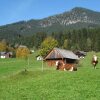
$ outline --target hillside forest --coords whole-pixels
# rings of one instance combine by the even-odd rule
[[[0,41],[0,51],[11,51],[18,47],[20,45],[24,45],[28,47],[28,48],[32,48],[36,50],[39,49],[40,49],[43,47],[41,46],[42,42],[46,39],[44,38],[51,37],[57,41],[58,43],[57,47],[58,47],[71,50],[73,51],[77,50],[92,51],[98,51],[96,52],[100,51],[100,45],[99,47],[100,41],[100,28],[93,28],[89,29],[83,28],[85,29],[73,30],[67,30],[66,28],[66,31],[57,32],[53,32],[50,34],[49,34],[45,32],[39,32],[32,34],[34,35],[28,36],[20,35],[20,34],[15,37],[11,38],[11,40],[7,39],[8,38],[2,39]],[[3,43],[3,47],[2,45]],[[49,44],[50,46],[50,43]]]

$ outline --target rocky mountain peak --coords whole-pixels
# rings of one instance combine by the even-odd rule
[[[77,7],[76,7],[71,10],[67,12],[65,12],[61,14],[52,16],[44,19],[40,22],[40,26],[43,27],[47,27],[51,26],[55,24],[58,24],[66,26],[73,24],[80,23],[89,23],[89,24],[93,23],[98,24],[98,20],[95,19],[95,13],[98,13],[91,10],[85,8]],[[100,12],[99,15],[100,17]],[[100,18],[99,19],[100,21]]]

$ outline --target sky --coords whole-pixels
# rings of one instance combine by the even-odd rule
[[[16,22],[25,20],[25,21],[33,19],[40,19],[45,18],[49,16],[55,15],[56,14],[60,14],[66,11],[69,11],[75,7],[81,7],[89,9],[100,12],[100,0],[0,0],[0,26],[3,25],[14,23]]]

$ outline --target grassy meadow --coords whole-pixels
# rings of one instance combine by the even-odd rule
[[[43,71],[42,68],[42,61],[36,61],[35,55],[30,55],[29,60],[12,58],[10,59],[0,59],[0,100],[99,100],[100,98],[100,60],[99,62],[96,69],[93,69],[93,67],[91,64],[91,59],[94,52],[89,52],[85,58],[80,60],[78,67],[78,71],[73,72],[63,71],[56,71],[56,68],[54,67],[48,67],[47,64],[43,63]],[[97,56],[100,57],[100,53],[97,53]],[[25,73],[25,69],[26,67],[27,71]]]

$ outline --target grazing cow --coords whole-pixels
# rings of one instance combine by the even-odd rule
[[[92,62],[93,67],[94,65],[94,69],[96,69],[96,66],[98,62],[98,59],[96,55],[93,55]]]
[[[77,71],[77,67],[76,64],[65,64],[63,68],[66,70],[71,71]]]
[[[57,66],[56,70],[59,70],[60,66],[60,62],[58,61],[56,61],[56,68]]]
[[[63,63],[60,61],[56,61],[56,70],[65,70]]]
[[[77,71],[77,66],[76,68],[75,64],[65,64],[64,62],[56,61],[56,68],[57,66],[56,70],[60,70],[67,71],[65,70],[72,71]]]

